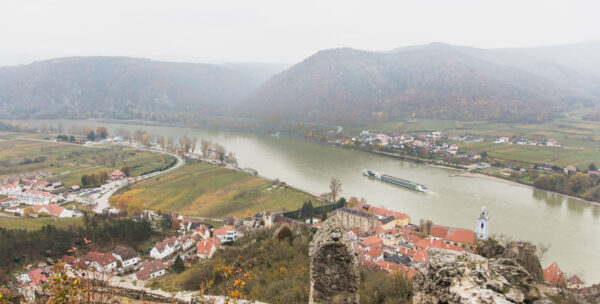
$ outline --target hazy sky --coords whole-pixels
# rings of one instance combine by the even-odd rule
[[[232,0],[192,1],[108,0],[96,1],[74,0],[1,0],[0,5],[0,65],[13,65],[52,57],[82,55],[117,55],[141,57],[164,60],[218,63],[247,61],[295,63],[322,49],[344,47],[372,50],[386,50],[405,45],[429,43],[435,41],[488,48],[531,46],[600,40],[600,1],[506,0],[438,0],[393,1],[315,0],[290,1],[284,0]]]

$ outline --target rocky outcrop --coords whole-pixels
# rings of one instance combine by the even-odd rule
[[[332,217],[323,223],[315,235],[310,244],[309,255],[311,259],[310,274],[311,281],[309,303],[320,304],[359,304],[359,295],[360,281],[358,261],[350,244],[346,237],[341,223],[337,217]]]
[[[429,261],[419,269],[420,271],[413,279],[414,296],[413,303],[418,304],[429,304],[454,303],[458,304],[475,303],[531,303],[540,304],[553,302],[543,295],[535,285],[535,281],[526,270],[513,260],[505,259],[489,260],[480,256],[464,252],[457,252],[438,249],[431,249],[429,253]]]
[[[539,281],[543,281],[542,267],[537,255],[537,250],[536,246],[530,243],[526,242],[510,242],[506,247],[504,251],[500,256],[501,258],[511,259],[515,261],[526,270],[532,276],[534,280]]]

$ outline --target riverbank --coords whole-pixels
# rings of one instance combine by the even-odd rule
[[[480,178],[492,180],[501,182],[513,185],[518,186],[524,187],[529,189],[542,191],[563,196],[563,197],[572,199],[599,206],[600,206],[600,202],[591,201],[578,197],[558,192],[547,190],[542,189],[538,189],[533,186],[523,183],[506,179],[501,178],[494,176],[476,172],[476,173],[465,171],[453,176],[456,177]]]

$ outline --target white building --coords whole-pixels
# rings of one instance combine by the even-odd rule
[[[132,266],[138,263],[139,259],[139,257],[137,253],[132,248],[128,247],[121,246],[117,246],[113,251],[112,254],[121,264],[123,268],[131,267]]]
[[[152,261],[148,261],[143,264],[139,271],[138,271],[130,277],[134,280],[145,280],[154,278],[165,274],[166,270],[162,260],[156,260]]]
[[[196,252],[198,257],[202,259],[207,259],[212,258],[212,257],[218,248],[218,243],[211,239],[207,239],[209,240],[204,240],[200,241],[197,245],[197,250]]]
[[[150,254],[151,257],[157,259],[162,259],[172,254],[176,251],[176,248],[179,244],[176,238],[175,237],[171,237],[160,242],[156,243],[156,245],[151,249]]]
[[[481,210],[480,214],[478,218],[478,224],[476,233],[478,241],[479,240],[487,240],[488,238],[488,224],[489,218],[486,207],[484,205],[481,209]]]

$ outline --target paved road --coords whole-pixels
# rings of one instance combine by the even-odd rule
[[[93,211],[100,214],[104,209],[109,207],[109,198],[120,189],[133,183],[158,176],[175,170],[180,167],[186,162],[177,154],[165,151],[145,148],[127,144],[125,143],[118,143],[125,146],[128,146],[133,150],[139,150],[169,155],[174,157],[177,159],[177,163],[173,166],[165,170],[148,174],[134,178],[129,178],[123,181],[113,181],[106,184],[101,187],[102,191],[97,194],[93,194],[92,199],[94,199],[96,204]],[[21,140],[23,140],[54,143],[58,144],[71,145],[83,147],[108,149],[112,149],[115,147],[110,147],[98,145],[84,145],[72,143],[58,142],[49,140],[26,138],[15,138]]]

